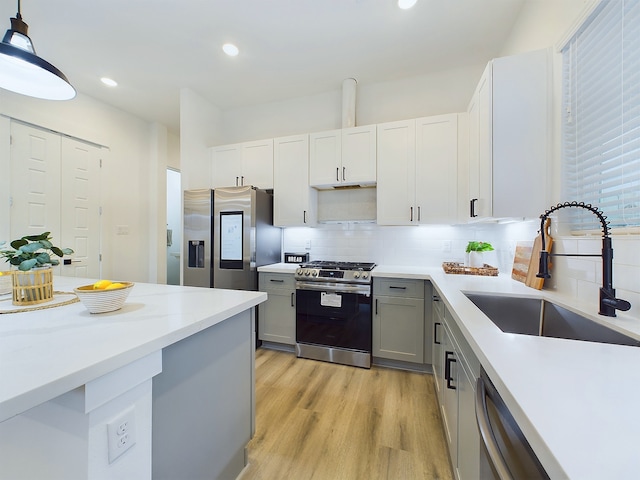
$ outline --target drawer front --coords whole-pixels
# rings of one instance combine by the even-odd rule
[[[292,274],[270,273],[259,273],[259,291],[280,290],[295,290],[295,282],[293,272]]]
[[[389,278],[374,277],[373,282],[373,287],[374,295],[394,296],[424,299],[424,280],[413,280]]]

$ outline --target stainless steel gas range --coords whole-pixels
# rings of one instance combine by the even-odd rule
[[[295,274],[296,286],[296,355],[302,357],[367,368],[371,367],[372,335],[372,287],[371,272],[376,265],[372,263],[316,261],[300,265]]]

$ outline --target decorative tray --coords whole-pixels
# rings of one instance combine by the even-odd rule
[[[482,267],[465,267],[462,263],[456,262],[443,262],[442,266],[445,273],[450,274],[478,275],[483,276],[498,276],[498,269],[490,265],[486,264]]]

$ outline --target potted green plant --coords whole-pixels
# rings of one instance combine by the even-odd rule
[[[10,242],[11,249],[6,248],[0,249],[0,256],[11,265],[16,266],[18,270],[13,272],[12,276],[13,292],[13,304],[20,305],[41,303],[51,299],[53,295],[52,278],[52,265],[58,265],[60,261],[52,256],[61,257],[74,253],[71,248],[60,248],[53,245],[51,241],[50,231],[37,235],[27,235]]]
[[[51,242],[50,232],[45,232],[38,235],[28,235],[10,242],[11,249],[4,249],[0,250],[0,256],[4,257],[7,262],[15,266],[22,271],[28,271],[35,267],[50,266],[59,264],[59,259],[52,258],[52,254],[61,258],[66,254],[74,254],[73,250],[69,248],[61,248],[54,246]]]
[[[494,250],[493,246],[488,242],[474,241],[469,241],[465,251],[468,255],[468,266],[472,267],[479,268],[484,266],[483,252],[490,251]]]

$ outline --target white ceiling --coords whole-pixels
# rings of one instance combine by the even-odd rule
[[[425,74],[467,65],[479,65],[498,55],[525,0],[419,0],[416,6],[406,11],[398,9],[394,0],[29,0],[22,1],[22,15],[38,54],[63,71],[78,91],[151,121],[161,122],[175,132],[179,132],[179,93],[181,86],[192,89],[222,109],[227,109],[338,90],[344,78],[355,77],[361,85]],[[0,29],[9,27],[9,19],[17,12],[17,1],[4,1],[0,13]],[[224,42],[234,42],[240,49],[240,56],[228,58],[220,49]],[[120,84],[116,89],[103,86],[98,79],[103,76],[111,77]]]

